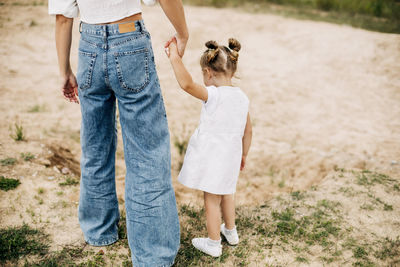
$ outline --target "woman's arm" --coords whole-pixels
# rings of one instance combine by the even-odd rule
[[[175,74],[177,80],[181,88],[188,93],[195,97],[204,101],[207,101],[208,95],[207,89],[203,86],[194,82],[190,74],[186,69],[184,65],[180,56],[179,57],[175,39],[169,44],[167,55],[168,55]]]
[[[68,100],[72,102],[79,103],[77,96],[78,94],[78,88],[77,84],[76,79],[71,69],[70,62],[70,51],[72,38],[72,34],[73,18],[68,18],[62,15],[56,15],[56,23],[55,32],[56,46],[58,58],[58,62],[61,76],[62,80],[62,90],[63,94]]]
[[[183,6],[181,0],[159,0],[160,5],[177,32],[176,36],[179,55],[182,57],[184,53],[187,41],[189,37]],[[165,45],[165,47],[168,47],[173,38],[173,36]]]
[[[244,135],[242,141],[242,158],[240,170],[243,170],[245,166],[246,162],[247,155],[251,144],[252,138],[252,126],[250,116],[248,112],[246,126],[245,125]]]

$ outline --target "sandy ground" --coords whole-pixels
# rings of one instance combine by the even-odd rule
[[[236,83],[246,92],[251,102],[250,110],[254,125],[253,142],[248,160],[248,166],[239,179],[236,197],[239,205],[256,205],[281,192],[306,189],[324,179],[335,167],[367,169],[378,171],[399,179],[400,169],[400,36],[373,32],[320,22],[302,21],[272,15],[250,14],[228,9],[186,7],[187,20],[191,34],[184,60],[194,79],[201,83],[201,74],[198,62],[206,41],[213,39],[225,45],[229,37],[236,37],[242,44]],[[76,209],[79,195],[78,187],[58,187],[66,176],[59,172],[63,162],[56,162],[52,156],[60,154],[73,159],[65,166],[72,170],[78,164],[80,153],[79,137],[80,119],[80,106],[64,101],[59,91],[59,80],[54,38],[54,18],[47,15],[47,6],[17,6],[5,5],[0,8],[0,110],[2,118],[0,122],[0,159],[11,157],[19,159],[16,166],[0,166],[1,175],[20,179],[22,183],[16,191],[0,192],[0,226],[17,225],[24,222],[48,225],[50,233],[54,233],[54,247],[83,242],[76,216]],[[186,189],[176,182],[180,160],[177,148],[173,145],[175,138],[188,139],[198,122],[201,103],[180,90],[163,50],[163,42],[174,32],[159,7],[145,7],[144,12],[145,23],[151,34],[170,127],[173,159],[173,181],[179,203],[201,204],[201,193]],[[117,178],[118,193],[122,203],[125,170],[122,149],[122,141],[119,136],[117,156]],[[10,137],[15,122],[23,126],[27,141],[17,143]],[[79,33],[75,22],[72,50],[72,67],[76,70]],[[32,162],[22,161],[20,153],[32,152],[36,157]],[[43,199],[44,204],[39,205],[34,197]],[[38,188],[43,188],[45,192],[39,195]]]

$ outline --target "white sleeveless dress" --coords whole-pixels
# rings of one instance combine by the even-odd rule
[[[232,194],[236,192],[236,185],[240,170],[240,166],[242,154],[242,140],[247,120],[249,101],[246,95],[237,87],[225,86],[219,87],[211,86],[207,87],[208,93],[208,100],[203,103],[199,125],[190,139],[187,149],[182,168],[178,177],[178,181],[187,187],[219,195]]]

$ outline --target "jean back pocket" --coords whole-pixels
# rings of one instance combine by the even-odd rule
[[[83,90],[88,88],[91,86],[93,71],[95,63],[96,57],[96,53],[88,52],[83,51],[79,50],[78,66],[77,75],[77,80],[79,88]]]
[[[149,50],[146,48],[135,50],[136,51],[115,52],[114,55],[116,66],[117,71],[118,79],[122,88],[135,92],[139,92],[143,90],[149,82],[149,68],[148,64],[149,56]]]

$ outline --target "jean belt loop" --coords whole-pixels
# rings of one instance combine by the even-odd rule
[[[140,19],[138,22],[139,28],[139,30],[142,34],[144,30],[144,26],[142,21]]]
[[[80,21],[79,28],[79,32],[82,33],[82,21]]]

